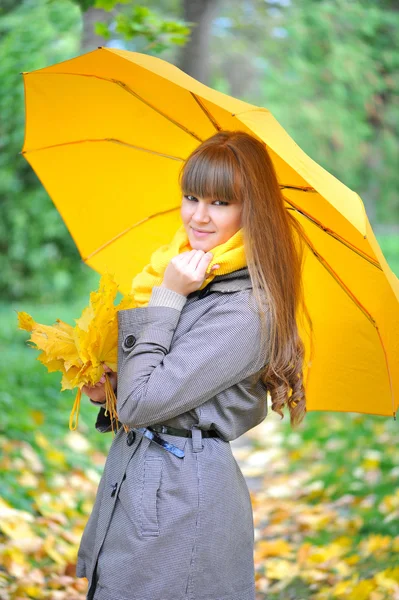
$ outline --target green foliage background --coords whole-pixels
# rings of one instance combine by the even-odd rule
[[[98,409],[87,401],[81,403],[78,433],[87,443],[86,450],[77,448],[79,437],[69,437],[68,424],[76,390],[60,393],[60,373],[48,373],[26,342],[28,332],[18,331],[16,311],[26,311],[41,323],[53,324],[57,317],[72,324],[87,304],[90,292],[98,287],[99,275],[85,266],[59,214],[31,168],[20,153],[24,135],[24,94],[22,74],[81,54],[85,12],[92,8],[106,9],[95,28],[110,44],[123,43],[127,49],[155,53],[174,63],[190,29],[181,16],[182,3],[178,0],[149,0],[145,3],[125,0],[2,0],[0,7],[0,333],[0,467],[2,485],[0,499],[35,516],[36,534],[44,539],[55,529],[54,510],[51,506],[49,523],[42,519],[43,503],[57,501],[74,476],[93,482],[89,492],[78,483],[70,507],[59,508],[60,523],[54,544],[67,532],[76,531],[65,560],[74,563],[78,543],[96,494],[96,478],[101,476],[103,460],[112,441],[112,434],[100,434],[93,428]],[[258,105],[267,107],[306,153],[361,196],[382,249],[393,271],[399,276],[398,119],[398,48],[399,12],[395,1],[353,0],[234,0],[220,3],[211,38],[211,86]],[[323,551],[340,536],[353,537],[350,549],[356,559],[360,542],[367,542],[349,576],[361,579],[359,589],[349,588],[348,597],[368,599],[378,585],[371,577],[393,563],[399,544],[399,468],[395,451],[397,422],[380,416],[310,413],[302,431],[292,434],[287,413],[277,432],[255,442],[254,447],[267,452],[263,489],[288,483],[305,472],[309,477],[308,486],[303,486],[301,495],[280,501],[286,508],[284,536],[296,547],[308,542]],[[51,554],[16,556],[17,572],[24,559],[29,579],[13,575],[13,541],[0,529],[0,564],[0,596],[8,590],[7,597],[52,597],[53,581],[61,572]],[[350,578],[342,563],[316,563],[310,581],[296,579],[267,593],[268,599],[306,598],[330,599],[330,583]],[[299,522],[314,505],[326,510],[336,509],[339,520],[301,530]],[[261,583],[275,559],[271,557],[257,565],[257,582]],[[36,480],[32,480],[32,452],[36,453],[43,467]],[[384,577],[391,587],[379,589],[379,599],[391,598],[393,579]],[[84,587],[68,588],[65,577],[59,585],[70,598]],[[269,537],[271,524],[266,519],[261,535]],[[45,583],[33,584],[39,568]],[[112,25],[105,17],[111,11],[116,11]],[[255,505],[262,515],[262,500]],[[73,587],[82,584],[74,578]],[[399,587],[399,568],[395,576]]]
[[[386,257],[395,272],[399,274],[399,229],[392,229],[392,223],[399,227],[399,214],[397,154],[397,103],[399,54],[395,44],[399,15],[389,3],[382,4],[361,0],[348,3],[342,0],[260,3],[254,2],[222,5],[213,26],[211,85],[229,93],[235,93],[234,70],[249,82],[241,92],[241,97],[269,109],[304,150],[325,168],[361,195]],[[78,2],[67,0],[25,0],[4,5],[0,16],[0,113],[0,207],[0,292],[3,300],[32,299],[41,302],[77,298],[98,280],[96,276],[85,267],[61,218],[30,166],[19,153],[22,147],[25,115],[22,71],[30,71],[80,54],[83,14]],[[111,40],[123,41],[127,48],[158,53],[168,60],[175,60],[178,46],[183,44],[189,30],[176,13],[175,4],[168,1],[147,3],[146,9],[136,2],[117,3],[113,0],[97,0],[94,6],[119,7],[117,18],[125,26],[112,33]],[[99,24],[99,29],[110,33],[108,26]],[[165,29],[173,32],[165,39]],[[93,2],[87,1],[84,6],[88,9]],[[385,234],[383,224],[390,225]]]

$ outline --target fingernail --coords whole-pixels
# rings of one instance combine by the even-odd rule
[[[100,383],[104,383],[105,381],[105,375],[103,375],[99,381]]]

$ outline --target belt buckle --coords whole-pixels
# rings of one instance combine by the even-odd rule
[[[181,449],[167,441],[162,438],[154,432],[145,427],[137,428],[137,431],[141,432],[143,435],[156,443],[179,458],[183,458],[185,455],[184,450]],[[166,426],[161,426],[164,427]]]

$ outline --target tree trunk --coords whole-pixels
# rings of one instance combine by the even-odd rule
[[[196,79],[207,85],[209,81],[210,65],[210,56],[209,52],[212,21],[218,8],[219,0],[184,0],[183,7],[183,16],[184,20],[196,23],[192,27],[190,38],[187,44],[181,48],[177,64],[180,69]]]
[[[110,25],[117,11],[114,10],[109,12],[91,7],[82,14],[83,24],[83,29],[81,47],[82,53],[92,51],[96,49],[100,46],[103,46],[105,42],[104,38],[95,34],[94,29],[95,23],[98,21],[105,22]]]

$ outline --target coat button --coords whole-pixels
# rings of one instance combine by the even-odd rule
[[[130,348],[133,347],[136,341],[136,337],[133,335],[129,335],[125,338],[124,342],[126,347]]]
[[[136,435],[134,431],[130,430],[127,435],[127,445],[130,446],[133,444]]]

